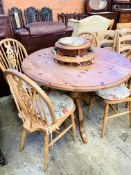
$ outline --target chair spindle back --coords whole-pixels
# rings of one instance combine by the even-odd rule
[[[117,30],[117,52],[121,54],[126,57],[131,61],[131,28],[125,28],[123,29]]]
[[[32,127],[33,120],[34,120],[39,123],[41,121],[47,125],[49,125],[51,121],[51,123],[55,123],[56,121],[56,119],[54,109],[52,104],[49,98],[45,92],[34,82],[26,76],[20,72],[19,72],[16,70],[8,69],[4,71],[4,73],[8,82],[13,96],[17,106],[19,113],[20,116],[23,122],[28,119],[29,123],[31,129]]]
[[[20,71],[21,72],[22,72],[21,63],[23,60],[23,59],[27,57],[28,55],[25,48],[24,47],[21,43],[16,40],[9,38],[10,39],[5,39],[1,41],[0,42],[0,67],[3,72],[4,70],[9,68],[11,69],[15,69]]]

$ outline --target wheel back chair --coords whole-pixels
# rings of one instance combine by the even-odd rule
[[[27,133],[31,133],[37,131],[42,131],[44,134],[44,169],[46,172],[48,165],[48,155],[49,147],[53,144],[72,128],[73,134],[73,139],[75,142],[75,134],[76,136],[74,117],[75,106],[72,99],[66,95],[63,95],[65,94],[54,91],[49,92],[48,95],[34,82],[26,76],[16,70],[10,69],[4,71],[4,74],[6,78],[18,109],[19,115],[23,122],[23,129],[21,137],[20,146],[20,151],[22,151],[23,150],[26,137]],[[71,119],[71,121],[68,126],[67,128],[62,131],[58,131],[60,128],[62,123],[67,119]],[[52,135],[53,131],[57,133],[57,135],[53,140]],[[28,89],[23,86],[24,83],[25,85],[29,87]],[[51,139],[49,139],[49,135],[51,135]]]

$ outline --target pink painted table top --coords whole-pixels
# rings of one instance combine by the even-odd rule
[[[60,64],[55,62],[51,50],[51,48],[46,48],[48,49],[43,49],[35,52],[29,55],[29,58],[27,58],[23,61],[22,66],[23,72],[29,77],[35,81],[45,86],[51,87],[57,89],[65,90],[70,91],[85,92],[90,91],[94,91],[115,86],[124,82],[131,76],[131,62],[120,54],[110,51],[106,49],[98,48],[95,49],[96,53],[96,57],[93,62],[93,64],[85,67],[81,66],[82,67],[73,67]]]

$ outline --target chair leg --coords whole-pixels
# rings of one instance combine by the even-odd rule
[[[101,138],[103,138],[105,131],[107,123],[107,118],[109,109],[109,105],[107,104],[105,104],[104,113],[102,124],[102,127]]]
[[[119,111],[119,104],[116,104],[116,110]]]
[[[71,116],[72,126],[73,138],[74,143],[76,140],[76,128],[74,118],[74,112]]]
[[[91,109],[94,102],[94,98],[92,96],[91,99],[90,98],[89,103],[88,112],[91,112]]]
[[[91,112],[91,109],[93,104],[95,100],[93,94],[90,94],[90,95],[83,97],[83,100],[86,102],[88,106],[88,110],[86,111]]]
[[[20,146],[20,150],[21,152],[24,148],[25,141],[27,133],[27,130],[24,128],[23,128],[21,136]]]
[[[129,108],[129,112],[130,110],[129,114],[130,126],[131,128],[131,102],[128,102]]]
[[[48,143],[49,145],[48,141],[49,143],[49,139],[47,134],[45,131],[44,136],[44,171],[46,171],[48,167],[48,156],[49,148]]]
[[[126,108],[129,109],[129,103],[131,102],[126,102]]]

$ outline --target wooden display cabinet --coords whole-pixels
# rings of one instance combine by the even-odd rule
[[[118,22],[118,18],[119,18],[118,12],[112,12],[112,0],[87,0],[87,7],[86,11],[87,15],[91,16],[92,15],[99,15],[105,17],[109,19],[114,20],[113,30],[114,29],[116,28],[116,23]]]
[[[131,0],[122,1],[120,0],[114,0],[112,3],[112,11],[116,11],[119,12],[119,22],[122,23],[127,23],[131,22]]]

